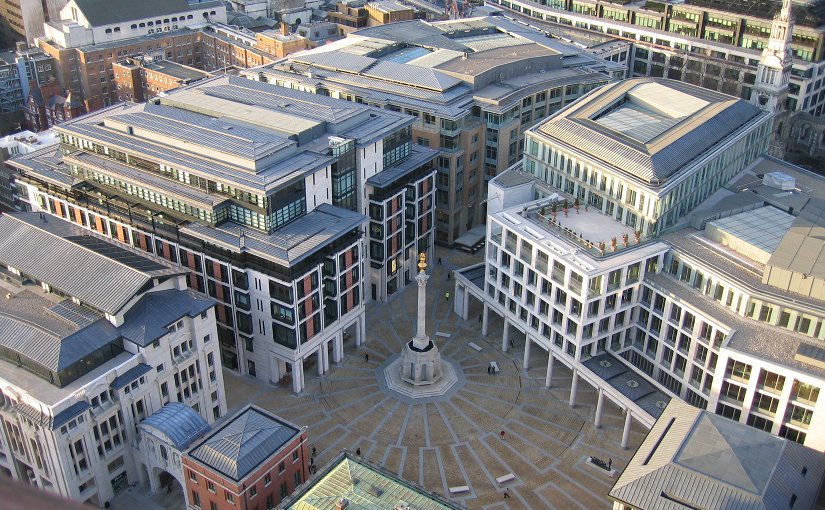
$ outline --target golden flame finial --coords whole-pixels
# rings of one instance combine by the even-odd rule
[[[418,265],[419,271],[425,271],[426,267],[427,267],[426,258],[426,254],[422,251],[419,255],[419,260]]]

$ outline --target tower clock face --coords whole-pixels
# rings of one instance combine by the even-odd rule
[[[764,106],[767,105],[769,99],[767,95],[763,93],[759,95],[758,100],[760,106]]]

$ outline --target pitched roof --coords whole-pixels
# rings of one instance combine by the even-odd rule
[[[653,509],[680,510],[686,508],[756,510],[786,508],[795,494],[799,508],[810,508],[815,501],[825,470],[825,459],[820,452],[675,400],[670,403],[609,493],[611,497],[641,510]]]
[[[120,310],[133,296],[154,278],[164,278],[184,272],[132,251],[115,245],[65,221],[32,213],[6,215],[0,216],[0,261],[56,288],[100,310],[113,314]]]
[[[146,293],[129,310],[125,315],[123,325],[119,328],[124,338],[144,348],[157,339],[168,333],[167,327],[183,317],[194,317],[206,311],[216,305],[214,300],[201,296],[190,290],[183,291],[174,289]]]
[[[190,407],[182,403],[176,402],[169,402],[159,410],[141,422],[139,428],[170,444],[179,450],[183,450],[196,439],[208,431],[210,427],[204,418]]]
[[[79,10],[92,26],[101,26],[156,16],[162,16],[191,10],[186,0],[142,0],[138,1],[128,0],[73,0]]]
[[[110,385],[111,388],[118,390],[124,387],[137,379],[144,374],[152,370],[152,366],[142,363],[141,363],[131,368],[121,375],[115,378]]]
[[[297,494],[293,495],[291,501],[283,505],[284,510],[335,510],[338,502],[344,497],[348,502],[348,508],[352,510],[407,508],[419,510],[447,510],[460,508],[457,504],[441,498],[435,494],[402,479],[394,474],[350,456],[345,453],[331,463]]]
[[[235,481],[239,481],[279,450],[300,432],[298,428],[280,420],[278,417],[255,406],[248,406],[229,419],[200,443],[191,449],[188,455],[193,458]]]

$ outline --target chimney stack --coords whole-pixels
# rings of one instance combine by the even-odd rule
[[[290,33],[289,25],[285,22],[281,22],[280,26],[281,30],[281,34],[287,37]]]

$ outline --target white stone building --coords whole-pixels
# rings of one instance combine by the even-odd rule
[[[504,319],[503,350],[508,350],[513,329],[526,339],[524,365],[527,369],[533,344],[548,352],[546,371],[549,387],[555,360],[574,371],[570,403],[574,405],[578,378],[599,390],[595,422],[599,424],[605,395],[628,412],[623,442],[626,446],[631,416],[650,427],[671,397],[825,451],[825,414],[817,394],[825,382],[823,275],[816,237],[822,228],[823,178],[773,159],[760,157],[770,133],[770,115],[744,101],[669,80],[635,79],[601,88],[529,131],[523,171],[515,168],[491,181],[486,263],[463,270],[456,277],[455,310],[467,318],[470,296],[482,300],[485,335],[493,312]]]
[[[73,499],[101,507],[130,483],[149,483],[154,489],[162,472],[142,465],[137,439],[139,423],[173,402],[210,424],[227,413],[213,301],[186,289],[186,271],[132,249],[125,248],[63,220],[40,213],[0,216],[0,251],[2,299],[0,303],[0,467],[2,474]]]

